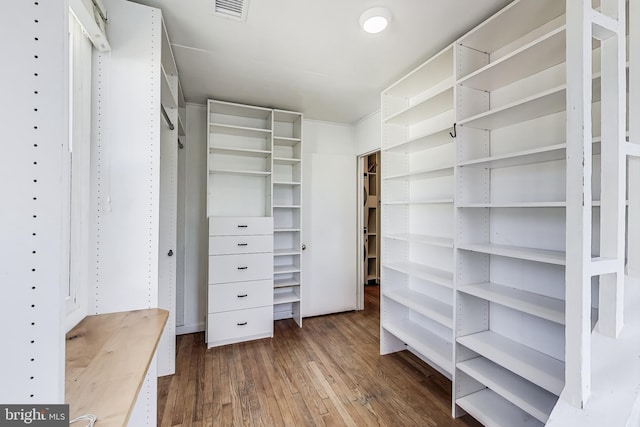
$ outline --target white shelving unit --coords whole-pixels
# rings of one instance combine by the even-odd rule
[[[273,336],[273,215],[272,192],[273,149],[272,142],[274,113],[272,109],[208,100],[208,153],[207,214],[209,218],[209,255],[208,300],[206,339],[208,347]]]
[[[566,44],[565,3],[552,0],[517,0],[457,41],[455,47],[456,65],[456,214],[455,330],[454,415],[460,407],[484,424],[497,426],[544,425],[564,387],[565,374],[565,288],[567,199],[566,194]],[[599,252],[598,203],[593,203],[593,254]],[[600,138],[593,138],[593,165],[599,166]],[[592,181],[594,201],[599,199],[599,183],[595,173]],[[599,76],[593,79],[594,103],[599,101]]]
[[[454,46],[450,46],[382,92],[383,139],[382,144],[382,194],[381,335],[380,352],[384,354],[406,349],[413,352],[450,378],[453,371],[453,308],[454,166],[455,144],[449,133],[453,132],[454,114]]]
[[[273,205],[274,227],[274,287],[273,291],[274,305],[274,316],[275,320],[293,318],[300,327],[302,326],[301,302],[301,245],[302,160],[303,118],[302,113],[279,110],[274,110],[273,115]]]

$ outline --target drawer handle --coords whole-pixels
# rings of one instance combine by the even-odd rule
[[[246,266],[242,267],[237,267],[238,270],[245,270],[249,268]]]
[[[247,246],[249,245],[246,243],[239,243],[236,245],[240,247]]]
[[[240,295],[237,295],[238,298],[243,298],[248,296],[248,294],[244,294]]]
[[[248,225],[237,225],[238,228],[248,228]]]
[[[247,324],[246,320],[245,322],[238,322],[237,324],[238,326],[242,326],[247,325]]]

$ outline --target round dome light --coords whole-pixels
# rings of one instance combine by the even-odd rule
[[[360,24],[364,31],[374,34],[383,31],[391,20],[391,14],[389,10],[383,7],[377,7],[366,10],[362,13],[359,20]]]

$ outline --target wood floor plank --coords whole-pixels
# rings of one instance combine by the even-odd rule
[[[299,328],[291,318],[275,322],[273,338],[207,349],[202,333],[178,336],[176,375],[158,379],[158,425],[171,427],[252,426],[384,426],[479,427],[479,423],[468,416],[457,419],[451,418],[451,382],[408,351],[379,356],[379,286],[366,286],[365,291],[365,310],[305,319],[305,327]]]

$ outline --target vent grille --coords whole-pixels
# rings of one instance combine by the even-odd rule
[[[230,19],[241,21],[245,21],[246,19],[247,11],[249,0],[215,0],[215,5],[214,14]]]

